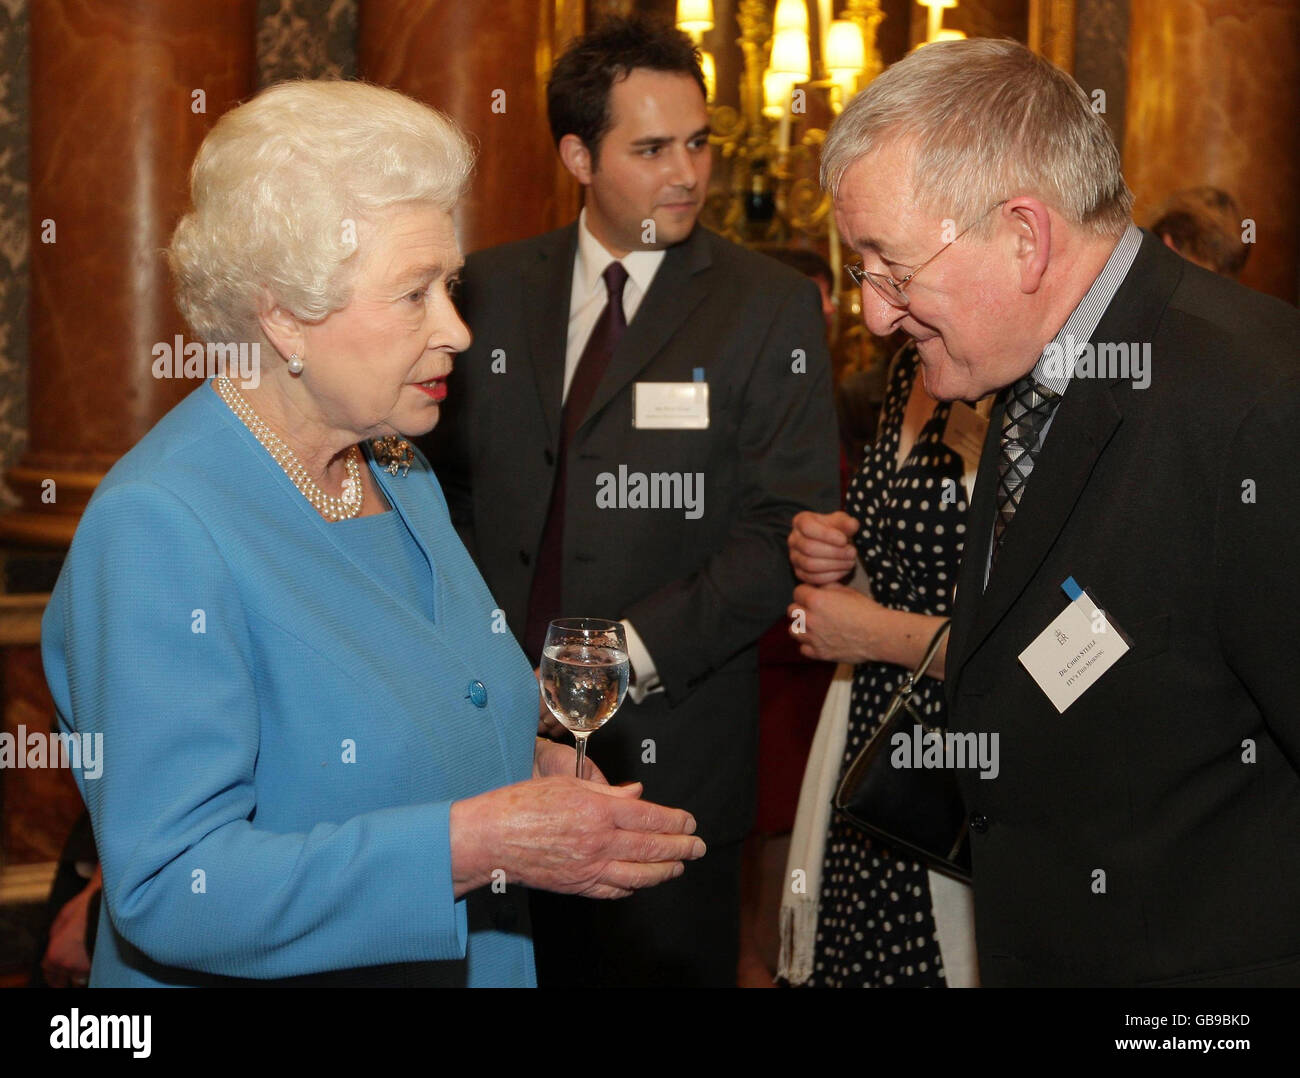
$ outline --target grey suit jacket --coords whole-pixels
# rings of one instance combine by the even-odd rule
[[[1001,407],[994,411],[977,484],[946,661],[951,726],[962,733],[1000,734],[1000,772],[994,780],[960,772],[971,820],[976,926],[982,981],[985,985],[1300,984],[1300,710],[1296,690],[1296,640],[1300,630],[1300,523],[1294,467],[1300,458],[1300,316],[1294,308],[1194,267],[1149,235],[1091,340],[1150,345],[1151,383],[1143,389],[1122,378],[1074,379],[1061,401],[985,592],[982,587],[993,519]],[[1061,715],[1016,658],[1062,612],[1068,600],[1060,585],[1072,575],[1133,646]]]
[[[756,640],[785,610],[794,584],[785,544],[792,517],[803,509],[831,512],[838,504],[836,425],[817,289],[796,272],[699,227],[667,254],[615,353],[568,453],[563,561],[564,614],[629,619],[655,661],[665,691],[624,708],[590,743],[591,754],[612,781],[642,780],[649,798],[693,811],[706,841],[738,840],[751,826],[755,787],[757,732]],[[425,443],[464,538],[515,634],[522,636],[532,580],[555,474],[571,282],[577,238],[576,223],[551,234],[473,254],[465,266],[461,308],[475,342],[456,362],[441,422]],[[689,382],[700,367],[710,387],[708,430],[646,430],[633,427],[633,388],[637,382]],[[703,476],[702,512],[691,520],[682,508],[601,508],[596,501],[602,473],[617,476],[621,465],[631,472]]]

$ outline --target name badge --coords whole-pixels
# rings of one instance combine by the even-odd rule
[[[708,394],[708,383],[703,381],[689,382],[637,382],[633,391],[634,413],[633,424],[636,429],[707,429],[709,425]]]
[[[953,401],[941,442],[959,455],[963,463],[963,478],[968,504],[973,496],[973,490],[989,422],[988,414],[982,414],[963,401]]]
[[[1019,656],[1019,660],[1061,714],[1085,692],[1120,658],[1129,650],[1129,644],[1092,599],[1070,577],[1061,586],[1071,600],[1065,609]]]

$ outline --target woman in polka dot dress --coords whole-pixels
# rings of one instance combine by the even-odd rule
[[[949,614],[964,541],[968,498],[960,455],[943,443],[952,404],[934,401],[924,390],[915,346],[910,343],[894,358],[876,442],[868,451],[846,497],[846,514],[799,514],[790,537],[791,561],[801,582],[791,607],[805,610],[802,650],[812,657],[856,664],[841,774],[867,742],[886,709],[901,675],[918,663],[938,627]],[[827,987],[873,986],[943,986],[946,982],[936,910],[947,934],[966,937],[943,949],[964,956],[973,951],[968,888],[929,875],[925,867],[871,840],[833,813],[825,843],[811,985]],[[917,687],[922,713],[944,722],[943,649]],[[856,553],[866,571],[870,595],[841,583]],[[963,968],[960,982],[970,981],[974,971]],[[931,878],[940,892],[932,904]]]

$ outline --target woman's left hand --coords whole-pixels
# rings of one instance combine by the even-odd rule
[[[573,746],[559,743],[539,736],[536,740],[534,760],[533,778],[553,776],[574,777],[576,769],[576,750]],[[605,785],[609,785],[608,780],[588,755],[585,761],[583,779]]]
[[[875,599],[851,587],[838,584],[815,586],[803,584],[795,588],[792,602],[788,609],[791,636],[800,646],[801,654],[808,658],[854,664],[879,658],[874,643],[878,614],[886,610]],[[796,613],[803,610],[803,632],[796,631],[800,625]]]

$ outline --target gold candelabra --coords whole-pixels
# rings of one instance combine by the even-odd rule
[[[883,17],[878,0],[847,0],[841,18],[832,18],[831,0],[817,0],[816,51],[805,0],[779,0],[774,6],[761,0],[739,0],[735,14],[743,65],[737,89],[738,106],[717,103],[713,57],[705,52],[705,74],[710,83],[711,140],[726,168],[727,182],[708,196],[704,211],[705,223],[738,242],[761,246],[787,243],[798,233],[829,240],[834,255],[839,244],[830,223],[831,206],[818,181],[820,150],[829,122],[852,96],[880,72],[882,64],[875,43],[876,28]],[[713,26],[710,0],[678,0],[678,25],[698,39]]]
[[[790,245],[803,236],[819,246],[824,241],[840,312],[852,336],[859,326],[860,295],[856,289],[841,288],[843,259],[830,196],[820,188],[820,151],[830,124],[852,97],[880,73],[884,66],[876,44],[877,28],[884,17],[879,0],[843,0],[838,18],[834,13],[838,0],[736,0],[735,17],[742,63],[733,92],[724,95],[736,105],[720,102],[714,55],[701,49],[709,101],[710,143],[718,149],[722,182],[706,195],[702,222],[736,242],[758,248]],[[677,25],[702,46],[704,34],[714,29],[713,0],[677,0]],[[957,0],[917,0],[928,12],[927,42],[962,35],[942,28],[943,9],[957,6]]]

